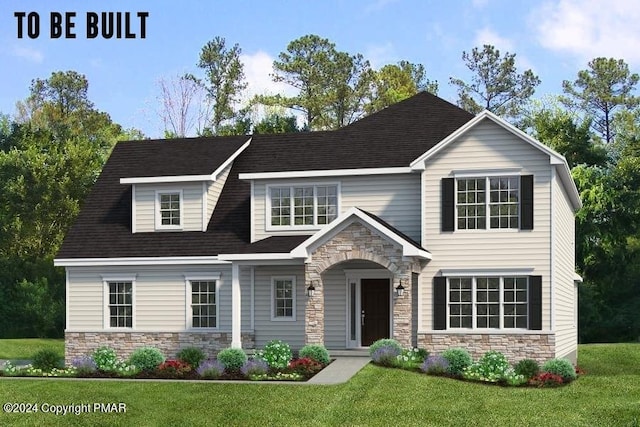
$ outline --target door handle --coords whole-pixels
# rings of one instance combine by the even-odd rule
[[[365,314],[364,310],[362,310],[361,315],[361,326],[364,326],[365,324]]]

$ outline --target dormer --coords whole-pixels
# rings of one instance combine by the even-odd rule
[[[172,142],[171,151],[176,155],[168,157],[170,163],[165,163],[166,169],[148,168],[158,174],[152,175],[126,177],[120,178],[120,185],[131,185],[131,233],[195,231],[205,232],[235,159],[249,146],[251,139],[247,140],[234,141],[214,152],[211,159],[201,158],[188,158],[188,153],[180,150],[189,151],[187,144],[180,148],[180,142]],[[193,174],[183,174],[189,171],[188,160],[193,160]],[[184,173],[171,175],[172,171]],[[160,146],[160,150],[169,148]],[[208,144],[202,141],[198,144]]]

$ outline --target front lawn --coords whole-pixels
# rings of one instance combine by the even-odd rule
[[[476,426],[521,425],[566,426],[581,425],[632,426],[640,424],[640,344],[599,344],[579,346],[579,366],[587,372],[569,386],[558,388],[511,388],[466,382],[368,365],[348,383],[336,386],[321,386],[254,383],[248,384],[157,382],[0,378],[0,397],[2,402],[33,403],[54,405],[122,402],[126,404],[126,413],[91,413],[56,415],[40,412],[32,414],[0,414],[0,425],[214,425],[471,425]]]
[[[31,358],[31,356],[40,350],[47,349],[54,350],[62,356],[64,355],[64,339],[47,339],[33,338],[31,339],[0,339],[0,359],[22,360]]]

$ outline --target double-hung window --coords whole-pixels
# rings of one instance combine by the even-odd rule
[[[270,207],[268,211],[270,227],[315,227],[327,224],[334,220],[338,214],[338,185],[332,185],[311,185],[289,186],[277,186],[269,187],[269,193]]]
[[[516,176],[498,176],[500,177],[460,178],[456,180],[457,185],[456,194],[457,228],[461,230],[466,229],[519,229],[520,197],[520,178]]]
[[[485,329],[528,329],[528,278],[524,276],[516,276],[514,277],[449,277],[447,293],[448,323],[448,328]]]
[[[105,280],[105,296],[107,300],[107,304],[105,318],[105,326],[108,328],[133,328],[133,302],[133,281],[117,280]]]
[[[164,192],[156,192],[156,229],[181,229],[183,212],[182,205],[182,191],[168,191]]]
[[[191,327],[196,328],[217,328],[217,280],[189,280],[191,296]]]
[[[272,320],[295,320],[296,316],[296,300],[295,277],[272,277]]]

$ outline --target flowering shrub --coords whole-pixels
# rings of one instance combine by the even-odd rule
[[[328,352],[323,345],[315,344],[310,344],[304,346],[299,352],[299,358],[310,358],[323,365],[327,365],[330,361],[330,357]]]
[[[9,361],[6,361],[4,365],[2,371],[3,375],[8,376],[15,376],[19,374],[20,373],[20,369],[14,365]]]
[[[91,356],[84,355],[73,358],[71,364],[77,371],[78,375],[89,375],[97,371],[97,365]]]
[[[92,358],[96,364],[96,368],[101,371],[106,372],[110,372],[115,370],[118,359],[116,354],[114,350],[108,347],[101,347],[93,352]]]
[[[470,365],[463,370],[463,377],[466,379],[491,382],[498,382],[503,378],[509,369],[511,369],[509,362],[503,354],[497,351],[488,351],[481,357],[479,361]]]
[[[129,362],[144,371],[152,371],[156,369],[159,365],[165,361],[165,357],[159,349],[152,347],[142,347],[133,351],[129,359]]]
[[[201,363],[197,369],[197,374],[204,378],[210,379],[214,379],[218,378],[223,374],[224,370],[224,366],[220,361],[216,360],[208,360]]]
[[[43,370],[43,369],[33,367],[32,365],[28,365],[23,373],[28,376],[34,376],[57,377],[61,377],[76,376],[77,372],[74,367],[68,367],[63,369],[55,368]]]
[[[247,377],[251,379],[255,376],[263,375],[267,373],[269,369],[267,362],[261,359],[254,358],[248,360],[242,365],[241,370],[242,374]]]
[[[34,354],[32,357],[32,364],[34,368],[39,369],[43,371],[50,371],[55,368],[59,368],[61,364],[61,357],[56,351],[48,349],[42,349]]]
[[[543,364],[541,371],[554,374],[561,376],[564,382],[570,382],[576,379],[577,377],[575,369],[572,364],[568,360],[564,359],[551,359]]]
[[[446,359],[448,363],[448,373],[455,376],[461,376],[464,370],[467,366],[471,365],[473,361],[468,351],[464,349],[460,348],[454,348],[446,350],[442,353],[442,357]]]
[[[256,357],[266,361],[270,368],[277,370],[285,369],[288,365],[292,358],[292,353],[289,345],[281,340],[273,340],[265,345],[264,349],[256,352]]]
[[[539,373],[540,369],[538,362],[534,360],[530,359],[523,359],[518,362],[515,366],[515,373],[522,375],[526,378],[529,379],[535,376]]]
[[[299,381],[305,378],[302,375],[295,372],[277,372],[274,374],[265,374],[252,376],[251,379],[258,381],[262,380],[285,381]]]
[[[386,347],[392,347],[397,349],[397,354],[402,354],[402,348],[399,342],[393,339],[381,339],[374,342],[369,348],[369,353],[372,358],[374,354],[379,348]]]
[[[401,354],[397,356],[397,363],[399,367],[406,368],[413,368],[423,362],[428,353],[426,350],[415,348],[408,349],[404,349]]]
[[[308,357],[304,357],[291,361],[289,365],[289,369],[294,372],[298,373],[304,376],[309,376],[313,375],[319,371],[323,368],[322,364]]]
[[[237,348],[227,348],[222,350],[218,354],[217,359],[221,362],[224,367],[226,371],[239,371],[243,365],[247,360],[247,356],[245,352],[241,349]]]
[[[447,373],[449,364],[445,358],[440,355],[429,355],[424,361],[420,367],[421,371],[428,374],[433,375],[443,375]]]
[[[162,376],[175,377],[181,377],[190,372],[191,372],[192,368],[188,363],[178,360],[167,360],[158,366],[156,370],[158,374]]]
[[[401,349],[393,345],[387,345],[383,346],[379,346],[373,353],[371,357],[372,357],[372,361],[376,364],[383,366],[391,367],[396,366],[398,360],[397,357],[403,353]]]
[[[529,380],[529,384],[534,386],[541,387],[556,387],[562,385],[564,382],[562,377],[558,375],[552,373],[546,372],[542,372]]]

